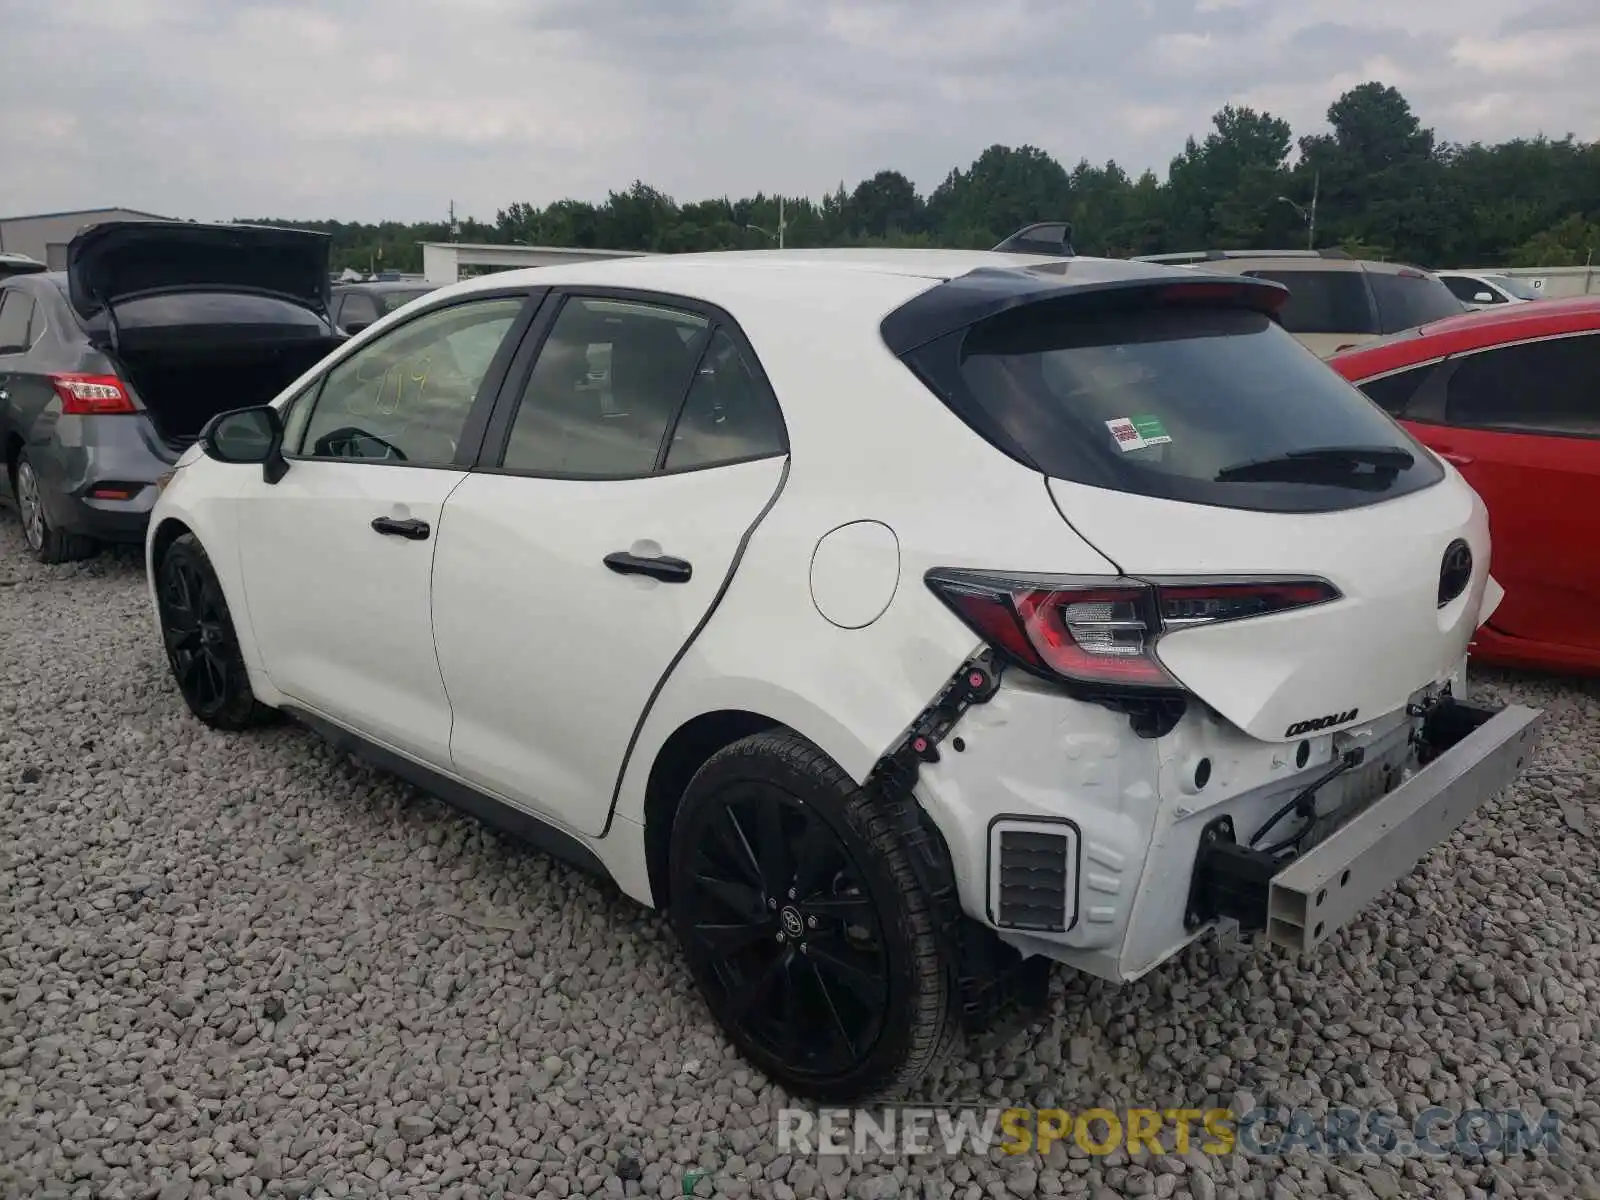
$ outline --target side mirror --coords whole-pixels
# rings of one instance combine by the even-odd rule
[[[219,462],[241,464],[262,464],[264,481],[275,484],[289,468],[282,454],[283,425],[280,413],[272,406],[256,406],[223,412],[211,418],[201,430],[197,439],[205,455]]]
[[[1473,302],[1486,304],[1495,302],[1495,297],[1491,292],[1485,291],[1479,291],[1473,297]]]

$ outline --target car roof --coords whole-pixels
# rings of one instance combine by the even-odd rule
[[[492,273],[447,286],[432,294],[437,299],[508,287],[569,285],[630,289],[681,295],[712,304],[759,304],[822,299],[837,306],[854,301],[881,316],[919,292],[979,270],[1013,270],[1030,283],[1047,276],[1056,288],[1095,287],[1126,280],[1192,278],[1192,274],[1172,267],[1124,260],[1081,256],[1061,257],[986,251],[848,248],[844,249],[765,250],[649,255],[559,264]]]
[[[336,293],[354,291],[371,291],[376,292],[426,290],[435,289],[443,285],[425,280],[387,280],[383,281],[354,281],[333,284],[331,290]]]
[[[1363,378],[1469,350],[1530,339],[1600,330],[1600,294],[1501,306],[1450,317],[1365,344],[1332,357],[1329,361],[1350,378]]]

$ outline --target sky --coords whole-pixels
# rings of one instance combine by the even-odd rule
[[[1081,158],[1159,172],[1224,103],[1249,105],[1288,119],[1298,135],[1323,129],[1327,106],[1345,89],[1373,78],[1401,89],[1425,124],[1453,142],[1540,134],[1600,140],[1600,0],[0,0],[5,57],[0,79],[0,216],[114,205],[203,220],[251,217],[442,220],[448,208],[487,220],[512,201],[598,200],[640,178],[681,201],[759,193],[815,196],[893,167],[926,191],[993,143],[1038,145],[1070,167]]]

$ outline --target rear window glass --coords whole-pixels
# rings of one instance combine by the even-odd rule
[[[1435,368],[1434,364],[1404,370],[1363,382],[1359,386],[1364,393],[1387,412],[1396,415],[1400,415]]]
[[[406,290],[388,291],[380,294],[379,298],[382,310],[386,314],[392,312],[418,298],[428,294],[433,289],[425,288]]]
[[[183,292],[127,300],[115,304],[115,320],[120,329],[151,328],[192,325],[217,326],[243,325],[293,327],[316,330],[322,327],[320,318],[303,306],[276,298],[237,293]]]
[[[1379,332],[1361,271],[1295,270],[1256,270],[1246,274],[1280,283],[1289,289],[1290,295],[1280,312],[1283,327],[1294,334],[1374,334]]]
[[[1448,317],[1461,315],[1467,309],[1439,279],[1416,272],[1396,273],[1369,271],[1368,279],[1377,307],[1382,332],[1386,334],[1408,329]]]
[[[1014,458],[1050,476],[1091,486],[1186,502],[1260,511],[1330,511],[1373,503],[1425,487],[1443,477],[1438,465],[1403,429],[1264,314],[1237,310],[1148,310],[1089,317],[1046,301],[1014,310],[911,352],[908,362],[974,430]],[[1241,465],[1329,447],[1408,451],[1414,464],[1378,477],[1360,467],[1333,480],[1294,461],[1238,478]]]

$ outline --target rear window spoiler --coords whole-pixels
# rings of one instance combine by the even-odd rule
[[[1110,260],[1078,259],[1069,263],[1052,263],[1016,268],[981,268],[929,288],[888,314],[880,325],[880,333],[889,350],[899,358],[939,338],[1011,311],[1042,303],[1060,303],[1079,315],[1108,311],[1186,306],[1249,309],[1276,318],[1290,291],[1277,282],[1257,277],[1197,273],[1183,269]]]

